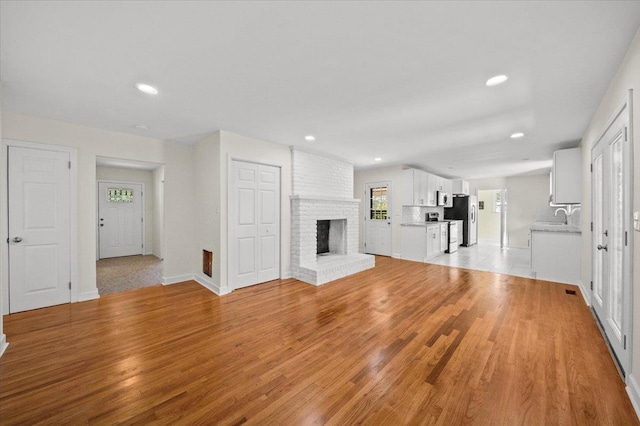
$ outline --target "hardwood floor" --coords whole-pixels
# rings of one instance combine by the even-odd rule
[[[194,282],[146,288],[104,296],[99,300],[60,306],[5,316],[5,328],[10,345],[0,362],[0,424],[238,424],[243,423],[283,425],[314,424],[573,424],[630,425],[639,423],[602,338],[576,287],[529,279],[377,257],[376,268],[317,288],[292,279],[272,282],[217,297]],[[578,295],[566,295],[565,288],[575,289]]]

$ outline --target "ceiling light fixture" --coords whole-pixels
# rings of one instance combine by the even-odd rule
[[[138,124],[140,125],[135,125],[135,127],[136,129],[144,131],[148,131],[150,128],[147,126],[143,124]]]
[[[524,136],[524,133],[520,132],[516,132],[516,133],[511,134],[510,138],[515,139],[520,138]]]
[[[311,135],[307,135],[306,137],[305,135],[305,140],[308,141],[315,141],[315,137]]]
[[[377,157],[373,159],[375,160],[374,161],[378,162],[382,161],[382,158],[378,157]]]
[[[508,80],[508,76],[504,75],[497,75],[490,78],[486,81],[485,85],[490,87],[499,85],[507,81]]]
[[[158,93],[158,89],[148,84],[142,83],[136,83],[135,87],[142,92],[147,94],[154,95]]]

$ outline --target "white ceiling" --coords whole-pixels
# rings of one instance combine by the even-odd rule
[[[640,2],[332,2],[23,2],[1,1],[1,66],[3,110],[192,144],[220,128],[272,142],[299,146],[339,156],[362,168],[395,164],[412,165],[450,177],[476,178],[541,172],[550,165],[551,154],[556,148],[576,146],[640,24]],[[499,73],[509,74],[509,82],[493,88],[485,87],[486,78]],[[158,86],[158,96],[142,95],[133,85],[141,81]],[[519,130],[527,135],[515,141],[508,136]],[[141,123],[150,127],[144,133],[133,127]],[[312,144],[303,139],[308,133],[317,136]]]

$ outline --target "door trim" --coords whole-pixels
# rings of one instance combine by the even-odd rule
[[[72,285],[70,302],[79,302],[78,255],[78,227],[77,172],[78,165],[77,158],[77,150],[70,147],[12,140],[3,138],[0,158],[4,165],[3,170],[0,174],[0,185],[3,190],[0,193],[0,210],[2,219],[0,223],[0,269],[1,305],[0,314],[9,313],[9,271],[8,246],[5,242],[8,237],[8,195],[7,191],[8,185],[8,151],[9,147],[27,148],[68,153],[71,162],[70,185],[70,271]]]
[[[141,199],[142,218],[144,219],[142,227],[142,255],[147,255],[146,232],[146,207],[144,194],[146,191],[145,184],[141,182],[126,181],[108,180],[101,179],[96,181],[96,260],[100,260],[100,245],[99,228],[98,224],[100,211],[99,210],[99,200],[100,194],[99,187],[100,183],[114,184],[119,185],[140,185],[143,195]]]
[[[283,191],[282,165],[252,160],[227,154],[226,166],[227,165],[226,197],[221,196],[221,199],[224,198],[227,206],[224,210],[226,217],[221,218],[221,222],[227,222],[223,225],[226,231],[225,240],[226,238],[225,250],[226,248],[225,275],[221,274],[221,281],[227,281],[220,283],[220,289],[226,287],[226,290],[222,290],[220,294],[226,294],[230,293],[236,289],[231,283],[230,275],[231,267],[231,259],[229,255],[231,248],[231,229],[232,223],[230,219],[231,215],[231,185],[233,170],[233,162],[235,161],[267,166],[279,168],[280,172],[280,197],[278,201],[279,209],[279,215],[280,229],[278,237],[280,250],[279,257],[279,279],[284,279],[283,272],[283,246],[282,242],[283,218],[282,197]]]

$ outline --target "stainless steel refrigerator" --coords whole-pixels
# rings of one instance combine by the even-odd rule
[[[477,243],[477,219],[478,215],[477,200],[477,196],[454,196],[452,199],[453,203],[453,207],[444,209],[444,218],[454,220],[463,220],[463,239],[460,243],[464,246],[469,246]]]

